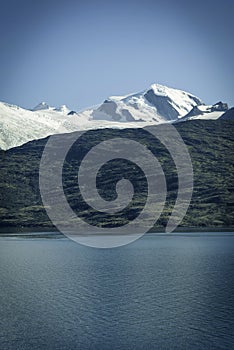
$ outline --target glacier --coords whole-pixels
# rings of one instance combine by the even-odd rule
[[[158,84],[152,84],[149,88],[143,91],[122,96],[110,96],[104,102],[81,111],[70,110],[67,106],[63,105],[59,107],[52,107],[45,102],[41,102],[31,110],[3,102],[0,102],[0,149],[5,150],[19,146],[30,141],[46,137],[55,134],[105,128],[141,128],[150,125],[155,125],[163,123],[171,123],[195,119],[217,119],[228,109],[226,105],[221,103],[211,106],[206,106],[201,99],[187,92],[177,89],[171,88]]]

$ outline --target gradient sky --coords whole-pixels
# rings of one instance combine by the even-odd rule
[[[46,0],[6,0],[0,2],[0,27],[1,33],[0,66],[0,100],[19,105],[26,108],[31,108],[40,102],[45,101],[54,106],[65,104],[72,109],[77,110],[100,103],[110,95],[124,94],[143,90],[154,82],[181,89],[193,93],[209,105],[222,100],[234,107],[234,0],[215,1],[207,0],[188,1],[182,0],[145,0],[138,1],[124,0],[112,1],[100,0],[92,1],[58,0],[54,1]]]

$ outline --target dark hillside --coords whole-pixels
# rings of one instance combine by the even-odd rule
[[[234,122],[225,120],[196,120],[177,124],[176,127],[189,149],[194,169],[194,188],[193,197],[188,211],[182,223],[183,227],[229,227],[234,226],[234,218],[233,214],[234,204],[234,174],[233,137]],[[72,147],[67,156],[63,171],[64,179],[64,190],[70,205],[79,215],[89,222],[101,226],[110,226],[121,225],[134,218],[140,211],[144,204],[147,192],[146,180],[142,171],[132,163],[124,160],[117,160],[107,163],[101,170],[97,180],[97,185],[102,196],[106,199],[115,199],[115,183],[124,176],[132,181],[135,189],[135,193],[132,203],[118,215],[108,215],[96,212],[82,200],[77,183],[77,173],[81,159],[91,147],[106,139],[114,137],[127,137],[143,143],[156,155],[162,166],[166,176],[168,189],[167,201],[163,213],[155,226],[164,228],[174,204],[177,193],[177,177],[175,165],[168,152],[160,143],[142,129],[129,129],[121,130],[105,129],[86,132]],[[42,152],[47,139],[43,139],[31,142],[6,152],[1,151],[0,168],[0,186],[1,190],[0,207],[0,221],[2,227],[31,227],[35,226],[48,227],[52,225],[43,207],[39,190],[39,165]],[[61,147],[65,138],[70,138],[69,134],[54,136],[61,138]]]

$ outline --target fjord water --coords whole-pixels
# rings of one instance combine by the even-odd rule
[[[70,350],[77,349],[125,349],[234,349],[234,295],[233,290],[234,234],[204,234],[195,234],[164,236],[148,235],[129,245],[113,249],[95,249],[82,246],[66,239],[26,239],[0,238],[0,349],[6,350],[21,349],[27,350],[42,349]]]

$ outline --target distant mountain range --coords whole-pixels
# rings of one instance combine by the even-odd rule
[[[0,148],[4,150],[19,146],[29,141],[43,138],[55,134],[86,130],[108,128],[136,128],[143,127],[147,125],[155,125],[165,123],[174,123],[188,120],[199,119],[216,119],[221,118],[233,119],[233,108],[229,109],[226,103],[219,102],[211,106],[206,105],[197,97],[189,93],[157,84],[153,84],[147,89],[141,92],[131,94],[124,96],[112,96],[99,105],[82,111],[75,112],[64,105],[57,108],[49,106],[47,103],[43,102],[39,104],[31,110],[24,109],[20,107],[2,102],[0,102]]]

